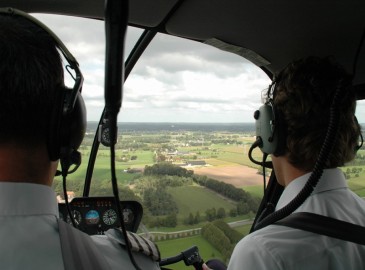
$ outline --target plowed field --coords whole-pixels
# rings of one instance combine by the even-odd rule
[[[257,170],[246,166],[238,165],[234,165],[230,166],[205,167],[197,168],[193,168],[194,174],[205,175],[216,180],[222,181],[226,183],[229,183],[235,186],[240,188],[246,186],[258,185],[262,184],[262,175],[257,174]]]

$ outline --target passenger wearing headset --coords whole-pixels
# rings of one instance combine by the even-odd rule
[[[87,261],[77,255],[71,254],[60,238],[60,230],[58,216],[58,207],[55,194],[51,188],[60,157],[66,164],[66,169],[74,160],[85,131],[85,109],[80,93],[82,85],[82,76],[76,61],[56,37],[27,14],[9,9],[0,9],[0,178],[0,257],[1,269],[134,269],[126,251],[117,241],[102,236],[92,238],[74,229],[73,236],[78,237],[71,239],[76,242],[84,240],[86,244],[79,253],[91,252]],[[63,54],[71,68],[76,72],[75,85],[73,89],[67,89],[64,84],[63,67],[59,51]],[[159,269],[158,264],[145,255],[134,253],[135,258],[142,269]],[[73,261],[80,261],[72,265]]]
[[[340,88],[339,105],[339,127],[333,150],[325,164],[323,173],[312,193],[294,212],[310,212],[360,225],[365,227],[365,201],[349,190],[344,175],[339,167],[354,159],[360,134],[360,128],[354,115],[356,103],[355,94],[351,88],[351,76],[340,66],[328,58],[309,57],[292,63],[279,73],[274,82],[268,91],[268,101],[267,106],[274,116],[268,123],[272,132],[270,142],[266,141],[261,146],[271,148],[271,142],[275,142],[272,150],[267,151],[271,156],[278,183],[285,188],[276,206],[275,211],[280,210],[293,200],[302,189],[311,175],[326,135],[329,123],[331,104],[337,89]],[[235,248],[232,255],[228,266],[228,270],[250,269],[365,269],[365,246],[290,227],[274,225],[269,225],[250,234],[240,241]],[[259,119],[259,114],[254,116]]]

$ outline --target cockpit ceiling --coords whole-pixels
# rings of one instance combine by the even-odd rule
[[[298,1],[286,0],[267,1],[261,0],[224,0],[131,0],[129,24],[139,27],[153,29],[157,31],[200,41],[204,41],[214,38],[229,44],[234,45],[253,52],[269,62],[262,65],[262,69],[274,74],[292,60],[311,55],[323,56],[332,55],[351,72],[355,53],[365,26],[365,1],[351,0],[302,0]],[[71,15],[103,19],[104,0],[26,0],[0,0],[0,6],[13,6],[31,12],[40,12]],[[365,48],[360,56],[355,83],[365,83]]]

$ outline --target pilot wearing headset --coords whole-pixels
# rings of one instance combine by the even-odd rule
[[[118,242],[106,237],[92,238],[74,229],[75,242],[83,240],[87,243],[79,254],[92,250],[88,257],[72,257],[60,238],[58,207],[55,194],[51,187],[60,157],[68,164],[73,162],[72,157],[82,140],[85,129],[85,109],[80,93],[82,81],[77,62],[55,35],[44,29],[27,14],[9,9],[0,9],[0,16],[0,219],[0,257],[1,269],[134,269],[126,251]],[[67,89],[64,84],[64,76],[60,50],[72,68],[77,71],[74,89]],[[159,269],[158,263],[143,254],[134,253],[135,258],[142,269]]]
[[[315,165],[324,141],[328,129],[332,103],[336,90],[339,95],[338,104],[339,108],[338,130],[333,149],[324,165],[323,173],[311,194],[294,212],[310,212],[355,224],[365,227],[365,201],[349,190],[344,174],[339,167],[354,159],[360,134],[360,128],[354,115],[356,103],[355,94],[350,86],[351,78],[344,69],[329,58],[323,58],[311,57],[290,63],[277,77],[268,91],[269,108],[275,116],[275,120],[270,122],[271,130],[275,130],[271,141],[276,141],[274,148],[268,151],[271,157],[278,183],[285,188],[276,206],[275,211],[279,211],[291,202],[298,194],[307,182]],[[285,226],[273,225],[268,225],[248,235],[238,243],[233,252],[228,266],[228,270],[255,269],[365,269],[365,246],[358,244],[314,233]]]

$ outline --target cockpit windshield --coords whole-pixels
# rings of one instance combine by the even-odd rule
[[[116,146],[116,164],[121,200],[136,200],[143,206],[143,215],[138,232],[155,241],[161,249],[162,257],[172,256],[193,245],[199,246],[202,257],[215,257],[226,261],[232,249],[223,249],[212,243],[204,233],[208,222],[230,224],[237,234],[232,246],[248,233],[263,194],[263,172],[261,167],[252,163],[248,157],[248,151],[255,138],[254,111],[260,107],[262,90],[267,89],[271,81],[262,70],[244,58],[195,41],[170,36],[158,33],[147,48],[128,77],[124,86],[123,101],[118,120],[118,140]],[[55,15],[34,14],[59,36],[78,60],[84,76],[83,96],[86,102],[88,123],[86,136],[80,149],[83,160],[79,170],[67,177],[68,198],[83,196],[85,176],[92,146],[96,135],[101,141],[106,134],[96,134],[104,107],[104,70],[105,44],[104,21]],[[110,179],[110,156],[108,147],[100,145],[94,167],[89,196],[113,196]],[[365,184],[360,180],[364,175],[365,150],[361,147],[354,162],[342,168],[348,180],[350,188],[365,198]],[[89,224],[113,221],[114,213],[104,209],[106,214],[88,210],[89,216],[85,217]],[[128,26],[125,55],[128,56],[143,30]],[[357,115],[359,123],[365,123],[365,102],[359,101],[357,109]],[[59,195],[59,201],[63,201],[62,178],[55,178],[54,188]],[[253,154],[258,160],[262,159],[262,152],[258,151]],[[181,268],[177,265],[174,269],[185,269],[182,263]],[[270,176],[268,168],[265,175]]]

